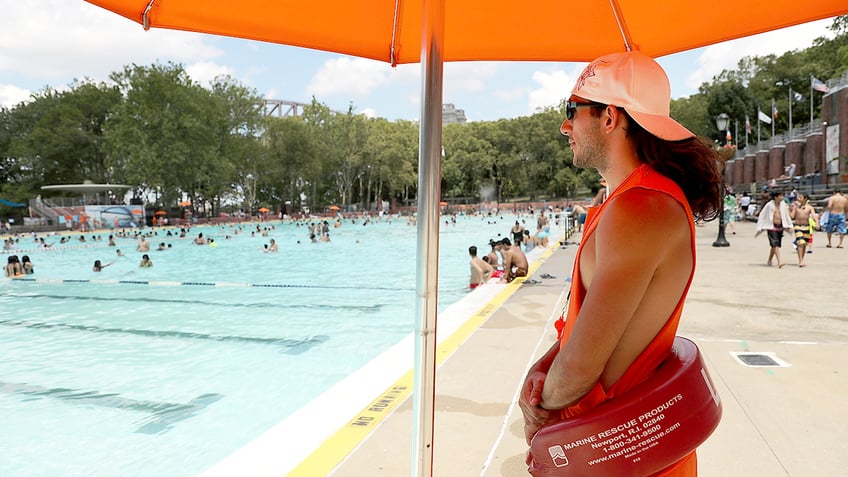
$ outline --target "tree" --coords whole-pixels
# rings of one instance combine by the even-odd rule
[[[123,173],[129,183],[136,185],[136,193],[155,192],[163,204],[176,205],[184,192],[196,207],[214,195],[210,186],[217,171],[223,167],[216,127],[220,127],[221,121],[215,114],[220,112],[210,92],[191,81],[182,66],[170,63],[163,65],[125,67],[124,71],[110,76],[124,96],[124,101],[107,124],[106,134],[109,144],[110,165]]]

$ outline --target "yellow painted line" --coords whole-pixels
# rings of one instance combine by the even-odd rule
[[[288,477],[313,477],[327,474],[333,469],[376,429],[380,423],[396,409],[413,392],[413,368],[406,373],[333,435],[289,473]],[[510,297],[515,293],[526,278],[522,277],[513,281],[461,325],[453,334],[438,345],[436,353],[436,366],[438,367],[464,343],[467,338],[475,331]],[[529,267],[528,277],[532,276],[545,260],[551,256],[557,248],[551,246]]]

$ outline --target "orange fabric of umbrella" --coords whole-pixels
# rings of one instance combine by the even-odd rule
[[[182,207],[185,207],[190,206],[193,204],[189,201],[180,201],[178,205]]]
[[[440,204],[438,205],[443,206],[447,206],[448,204],[448,203],[443,201],[438,203]]]
[[[266,213],[269,212],[269,209],[264,207],[262,207],[257,210],[262,213]]]
[[[165,211],[163,210],[159,210],[155,212],[154,215],[167,215],[169,214]]]
[[[585,0],[579,3],[556,0],[540,0],[530,4],[505,0],[491,0],[482,4],[478,1],[454,0],[445,3],[443,61],[486,60],[588,61],[605,54],[625,50],[623,36],[629,37],[632,48],[656,57],[784,27],[848,13],[848,3],[844,0],[818,0],[814,2],[798,2],[794,0],[756,0],[734,3],[732,9],[734,20],[720,13],[714,3],[671,0]],[[420,62],[423,0],[389,0],[304,2],[300,0],[241,0],[237,3],[221,0],[86,0],[150,28],[168,28],[259,40],[339,53],[383,61],[394,64]]]
[[[340,207],[333,205],[328,208],[331,210],[340,210]]]

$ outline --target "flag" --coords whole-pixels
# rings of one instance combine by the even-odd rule
[[[758,117],[759,121],[766,122],[764,123],[770,124],[772,123],[772,119],[767,115],[765,113],[758,109]]]
[[[804,102],[806,98],[800,93],[796,91],[790,89],[791,95],[792,93],[793,99],[797,102]]]
[[[776,120],[778,117],[778,111],[777,107],[773,102],[772,109],[772,115]]]
[[[811,88],[816,91],[818,91],[824,93],[828,93],[829,89],[826,84],[813,76],[811,76]]]
[[[748,116],[746,115],[745,127],[746,131],[747,134],[751,134],[752,130],[751,124]]]

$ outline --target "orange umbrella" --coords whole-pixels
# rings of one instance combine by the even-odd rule
[[[443,202],[439,202],[439,206],[447,206],[448,204],[447,202],[441,201]]]
[[[268,213],[269,211],[269,209],[265,207],[262,207],[258,209],[258,212],[263,213]]]
[[[165,211],[163,210],[159,210],[155,212],[154,215],[159,215],[159,216],[163,215],[167,215],[169,214]]]
[[[332,205],[328,207],[330,208],[328,209],[333,210],[340,210],[340,207],[333,205]]]
[[[200,32],[272,42],[369,58],[394,64],[417,63],[421,60],[422,29],[427,23],[426,15],[433,13],[435,22],[445,28],[442,61],[486,60],[585,61],[626,48],[623,39],[646,54],[655,57],[819,19],[845,14],[848,10],[846,0],[819,0],[812,2],[799,2],[795,0],[755,0],[733,3],[731,18],[713,3],[666,0],[585,0],[579,3],[559,0],[539,0],[529,5],[511,0],[491,0],[484,3],[474,0],[429,1],[425,0],[377,0],[361,1],[241,0],[237,2],[217,0],[86,0],[150,28],[165,28]]]
[[[192,205],[193,204],[189,201],[180,201],[178,205],[182,207],[187,207]]]

